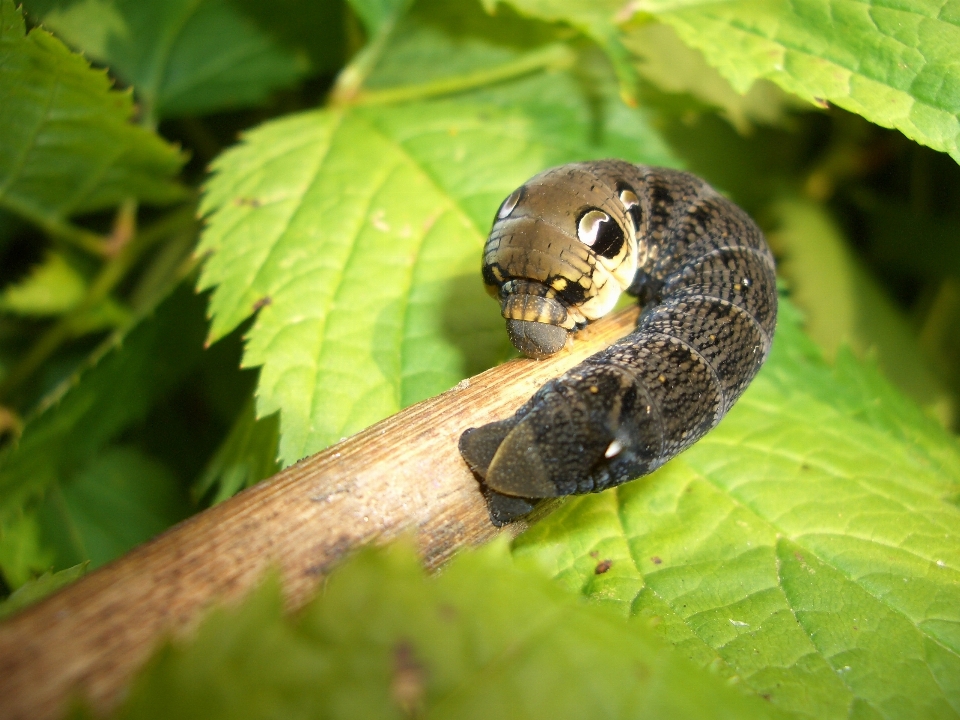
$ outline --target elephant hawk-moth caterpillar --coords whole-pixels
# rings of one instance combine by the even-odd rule
[[[567,164],[538,174],[508,196],[501,205],[483,250],[483,278],[489,292],[499,300],[511,342],[523,353],[536,359],[558,352],[567,344],[569,333],[610,312],[623,291],[637,296],[642,309],[635,331],[545,385],[512,417],[463,432],[459,451],[480,480],[494,523],[501,526],[530,511],[538,499],[600,491],[647,474],[693,444],[720,421],[757,373],[768,354],[776,323],[777,299],[774,259],[754,220],[701,179],[689,173],[613,160]]]

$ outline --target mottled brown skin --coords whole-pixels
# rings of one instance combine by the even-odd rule
[[[540,173],[511,195],[501,207],[485,247],[483,273],[489,290],[499,299],[512,341],[524,353],[539,358],[561,350],[569,332],[606,313],[621,290],[637,295],[643,309],[634,332],[542,387],[513,417],[464,432],[460,441],[460,452],[481,481],[495,523],[504,524],[530,511],[537,499],[599,491],[647,474],[694,443],[719,422],[757,373],[769,351],[776,322],[777,300],[774,262],[763,235],[748,215],[694,175],[674,170],[609,160],[567,165]]]

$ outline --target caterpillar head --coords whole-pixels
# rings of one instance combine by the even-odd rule
[[[540,173],[509,195],[500,206],[484,249],[483,278],[489,292],[500,301],[511,343],[524,354],[538,359],[555,353],[565,347],[570,332],[608,313],[634,278],[637,266],[637,238],[640,204],[635,191],[624,183],[598,177],[587,164],[572,164]]]

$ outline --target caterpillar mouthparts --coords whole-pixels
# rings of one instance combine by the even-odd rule
[[[600,491],[649,473],[690,446],[719,422],[755,376],[767,356],[776,324],[777,300],[774,260],[761,231],[747,214],[699,178],[683,171],[608,160],[564,165],[538,174],[512,193],[500,207],[484,249],[483,278],[500,302],[510,340],[521,353],[539,359],[564,348],[571,332],[608,313],[623,292],[638,296],[642,309],[635,331],[543,386],[513,417],[465,431],[459,441],[460,452],[480,481],[494,523],[501,526],[529,512],[540,498]]]

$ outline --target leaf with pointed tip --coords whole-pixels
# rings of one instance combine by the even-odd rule
[[[51,253],[39,264],[32,268],[30,274],[19,282],[5,287],[0,295],[0,311],[30,316],[60,315],[75,307],[83,298],[88,284],[80,272],[71,266],[61,253]]]
[[[614,717],[681,720],[787,718],[768,703],[746,696],[711,673],[699,670],[656,638],[648,628],[631,626],[605,609],[586,606],[537,575],[515,569],[501,546],[459,555],[437,578],[426,578],[412,550],[402,546],[361,552],[333,574],[318,597],[294,619],[282,617],[283,601],[275,578],[253,593],[237,610],[214,612],[191,642],[161,647],[114,718],[169,718],[396,718],[413,717],[479,719]]]
[[[198,249],[207,254],[200,287],[213,287],[211,340],[222,336],[256,311],[244,360],[245,366],[262,366],[258,391],[258,415],[281,411],[280,456],[287,465],[412,403],[438,393],[505,356],[508,347],[496,305],[486,296],[478,270],[481,250],[495,207],[513,188],[543,168],[579,159],[613,156],[663,165],[672,161],[642,115],[619,104],[608,70],[593,87],[601,102],[587,96],[576,78],[567,72],[542,73],[447,98],[392,105],[309,112],[266,124],[248,134],[241,145],[217,159],[202,210],[211,217]],[[498,20],[481,17],[470,41],[437,41],[435,30],[413,26],[399,33],[403,63],[414,68],[419,50],[423,72],[432,73],[466,44],[477,67],[516,59],[517,50],[496,44]],[[382,64],[396,69],[389,51]]]
[[[40,411],[26,422],[18,444],[0,449],[0,568],[9,584],[19,586],[34,574],[48,569],[55,559],[35,515],[36,501],[50,488],[91,466],[99,455],[123,430],[145,415],[157,398],[167,391],[201,359],[204,324],[202,307],[205,301],[183,285],[122,338],[118,338],[54,396],[47,399]]]
[[[7,598],[0,602],[0,620],[5,618],[35,603],[80,578],[88,571],[89,562],[84,562],[57,572],[47,572],[20,587]]]
[[[216,487],[210,505],[221,502],[238,492],[274,474],[280,469],[277,460],[277,451],[279,436],[279,421],[276,415],[257,419],[255,415],[255,404],[252,396],[237,416],[229,433],[195,485],[193,492],[196,497],[203,497]]]
[[[516,540],[514,555],[542,564],[565,586],[619,608],[623,614],[653,620],[662,635],[699,663],[737,680],[779,707],[804,717],[958,717],[960,706],[960,509],[952,501],[960,488],[960,451],[956,439],[904,399],[874,371],[841,352],[836,370],[827,366],[800,331],[796,311],[784,302],[771,358],[743,397],[718,428],[659,472],[599,495],[574,499]],[[597,575],[600,561],[608,563],[606,572]]]
[[[881,0],[648,0],[626,3],[616,0],[570,3],[565,0],[506,0],[524,14],[554,20],[563,19],[575,25],[585,17],[597,17],[609,24],[627,21],[633,13],[655,18],[673,27],[683,41],[703,53],[707,61],[741,93],[746,93],[758,78],[770,79],[785,90],[815,104],[833,103],[881,126],[895,128],[914,141],[948,153],[960,163],[960,75],[955,48],[960,47],[960,3],[907,0],[892,3]],[[612,56],[621,53],[619,40],[607,47]]]
[[[147,117],[153,120],[253,104],[264,100],[271,91],[295,83],[309,67],[306,57],[281,46],[227,0],[83,0],[66,4],[57,0],[26,0],[27,10],[67,42],[98,62],[105,64],[119,77],[133,87]]]
[[[37,222],[53,222],[75,213],[108,208],[131,196],[148,203],[165,204],[184,198],[186,192],[171,179],[178,171],[184,157],[153,133],[130,123],[133,107],[130,95],[112,90],[110,81],[105,72],[92,69],[84,58],[69,51],[60,41],[39,27],[26,34],[23,19],[11,0],[0,0],[0,138],[0,207]]]

